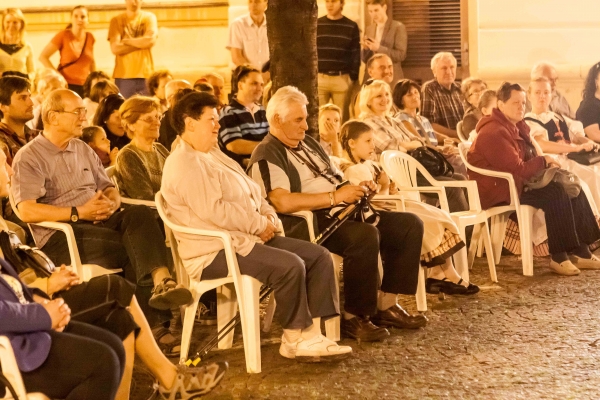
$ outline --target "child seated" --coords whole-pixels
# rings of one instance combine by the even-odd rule
[[[116,147],[110,150],[110,142],[103,128],[96,126],[91,126],[83,128],[83,133],[81,139],[93,149],[99,157],[102,163],[105,168],[115,165],[116,159],[119,149]]]

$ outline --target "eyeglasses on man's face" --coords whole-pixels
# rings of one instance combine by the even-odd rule
[[[57,111],[56,112],[62,113],[66,113],[73,114],[79,117],[79,118],[86,117],[87,111],[87,109],[83,107],[79,108],[78,108],[72,111],[63,110]]]

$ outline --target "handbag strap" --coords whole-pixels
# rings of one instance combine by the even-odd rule
[[[57,71],[59,71],[59,72],[63,69],[68,67],[78,62],[81,58],[82,57],[86,47],[88,39],[88,34],[86,31],[86,35],[82,49],[78,57],[73,61],[69,62],[65,64],[62,64],[57,67]]]

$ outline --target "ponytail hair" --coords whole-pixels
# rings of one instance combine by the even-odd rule
[[[363,134],[372,131],[371,126],[364,122],[356,120],[350,120],[345,123],[341,127],[339,140],[342,147],[346,152],[352,163],[358,164],[357,160],[355,160],[352,154],[349,144],[349,140],[356,140]]]

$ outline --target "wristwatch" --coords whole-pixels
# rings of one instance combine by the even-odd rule
[[[79,215],[76,207],[72,207],[71,210],[71,214],[70,218],[71,222],[78,222],[79,218]]]

